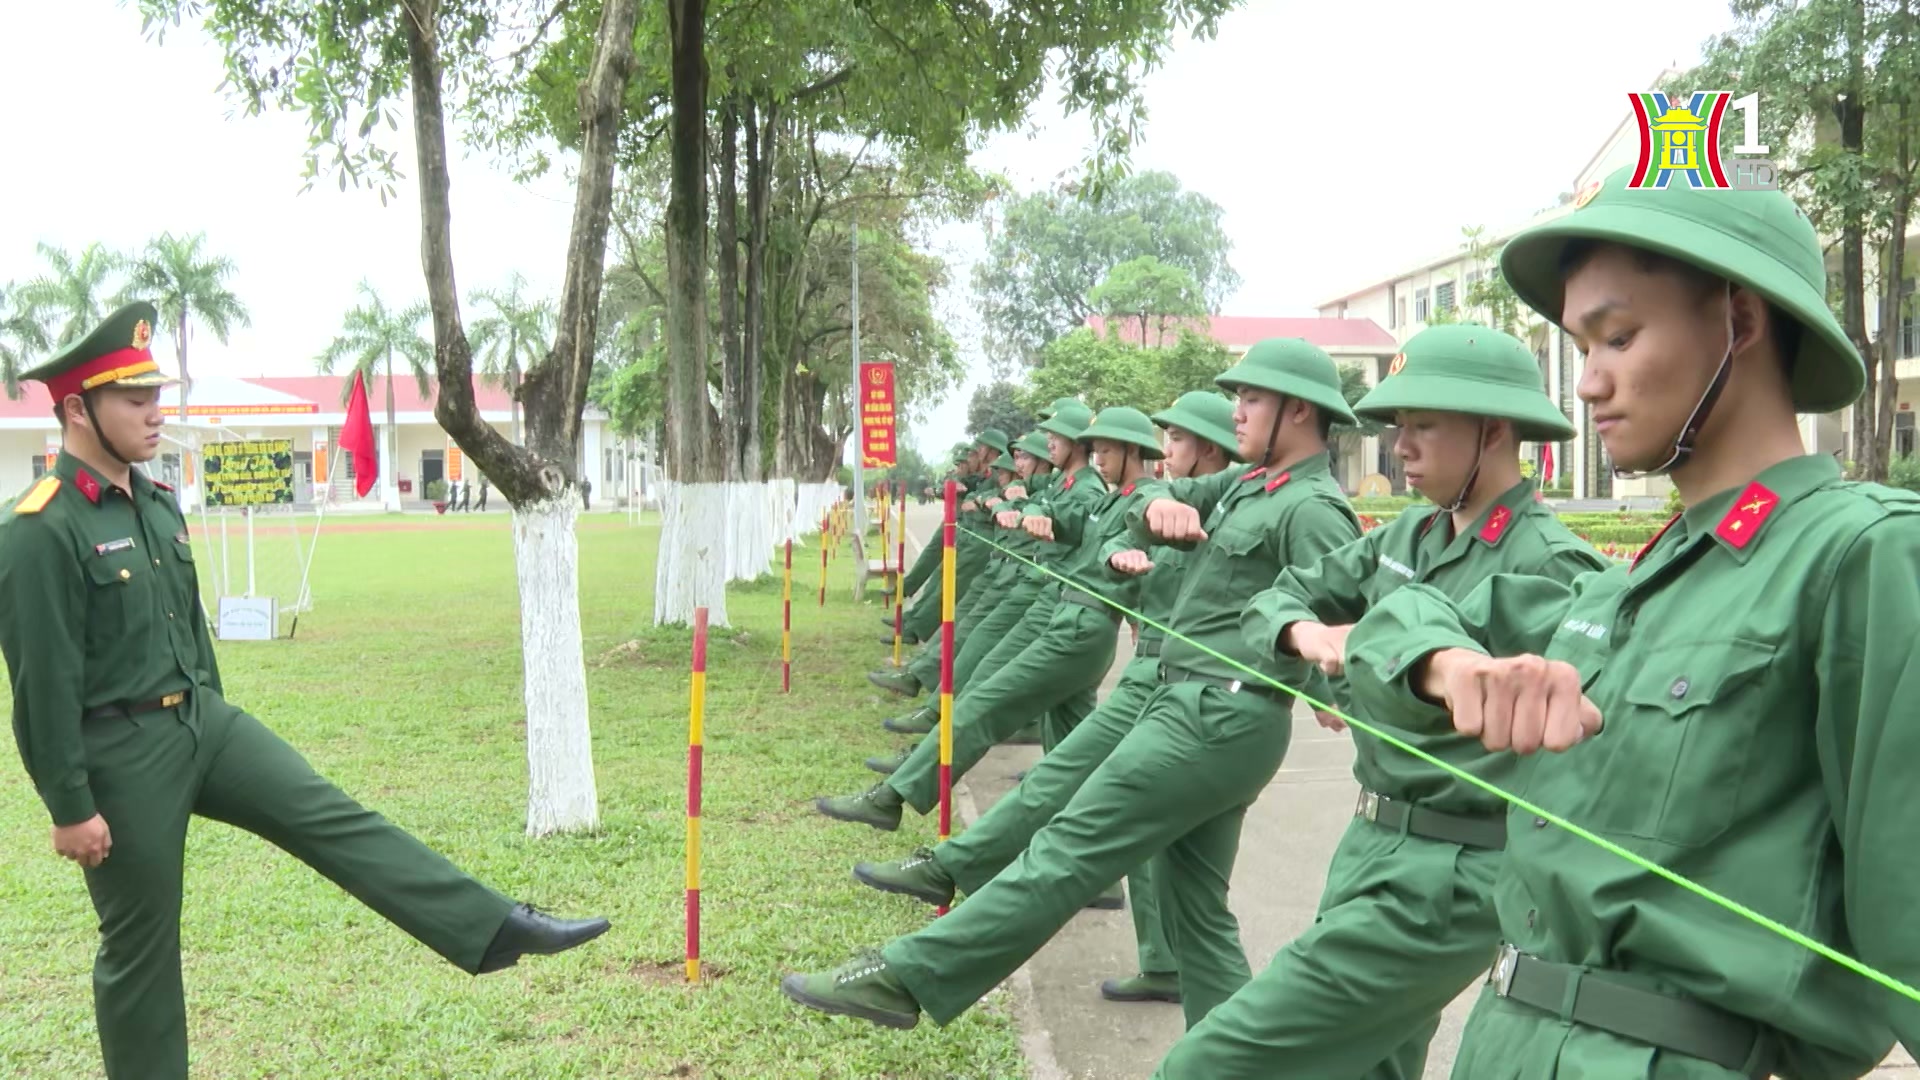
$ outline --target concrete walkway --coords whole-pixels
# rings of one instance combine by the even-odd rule
[[[1178,1006],[1106,1003],[1097,988],[1103,978],[1131,975],[1137,966],[1129,913],[1083,911],[1011,981],[1022,1020],[1032,1080],[1146,1080],[1184,1028]],[[1280,947],[1311,925],[1332,853],[1352,814],[1358,788],[1351,775],[1353,735],[1324,732],[1303,706],[1295,706],[1291,745],[1284,766],[1248,813],[1233,882],[1232,906],[1240,922],[1244,947],[1255,971],[1265,967]],[[956,787],[956,805],[967,822],[1011,789],[1015,775],[1039,759],[1037,747],[999,747]],[[1431,1048],[1426,1076],[1448,1077],[1476,984],[1449,1008]],[[909,510],[909,539],[915,543],[937,531],[940,509],[930,505]],[[1899,1051],[1872,1077],[1920,1080],[1920,1070],[1905,1053]],[[1120,659],[1130,654],[1130,640],[1123,629]],[[1117,661],[1106,685],[1118,679],[1121,664]]]

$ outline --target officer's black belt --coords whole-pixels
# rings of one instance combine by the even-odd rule
[[[1504,814],[1486,815],[1464,815],[1441,812],[1404,800],[1398,800],[1362,789],[1355,811],[1355,815],[1389,830],[1404,830],[1408,834],[1438,841],[1482,849],[1503,850],[1506,842],[1506,822]]]
[[[182,691],[147,701],[116,703],[96,707],[83,713],[83,721],[93,721],[107,719],[126,719],[143,714],[171,709],[185,702],[188,694]]]
[[[1097,596],[1079,589],[1063,588],[1059,598],[1060,602],[1073,604],[1091,609],[1111,619],[1117,624],[1121,618],[1119,611]]]
[[[1564,1021],[1605,1031],[1664,1050],[1711,1062],[1756,1080],[1769,1077],[1777,1044],[1770,1030],[1760,1024],[1693,999],[1676,996],[1627,983],[1616,973],[1538,959],[1504,943],[1497,951],[1488,980],[1495,994],[1560,1017]]]
[[[1142,658],[1159,657],[1164,643],[1164,638],[1157,636],[1151,637],[1143,637],[1137,640],[1134,654],[1136,658]]]
[[[1241,680],[1210,675],[1170,666],[1164,663],[1159,668],[1159,679],[1164,684],[1173,684],[1185,682],[1199,682],[1224,689],[1229,693],[1245,693],[1277,701],[1285,700],[1286,692],[1262,682],[1245,682]]]

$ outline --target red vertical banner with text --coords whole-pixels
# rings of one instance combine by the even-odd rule
[[[895,387],[891,363],[864,363],[860,365],[858,399],[861,447],[864,468],[893,468],[897,465],[895,427]]]

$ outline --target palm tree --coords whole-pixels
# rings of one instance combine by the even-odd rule
[[[391,508],[397,508],[397,488],[393,485],[397,458],[397,433],[393,392],[394,362],[396,354],[408,363],[423,399],[431,395],[433,346],[421,336],[420,326],[430,314],[426,303],[416,303],[400,311],[389,310],[369,282],[363,281],[358,287],[364,302],[345,313],[341,331],[315,361],[321,374],[333,374],[342,360],[349,360],[354,370],[370,381],[382,361],[385,368],[386,447],[383,456],[387,464],[383,469],[383,499]],[[342,391],[343,404],[351,397],[352,381],[348,380]]]
[[[123,267],[123,257],[98,243],[88,244],[76,258],[62,248],[42,242],[36,245],[38,252],[49,264],[50,272],[24,284],[19,288],[18,301],[40,323],[56,322],[52,335],[52,347],[61,348],[78,340],[104,317],[108,298],[114,292],[108,280]]]
[[[233,327],[250,325],[250,315],[240,300],[226,286],[225,281],[236,270],[232,260],[224,257],[210,258],[203,256],[204,232],[182,237],[166,233],[150,241],[144,251],[127,264],[128,280],[122,299],[142,298],[155,304],[163,321],[172,329],[176,341],[178,370],[181,387],[179,404],[181,421],[187,420],[190,385],[188,361],[190,321],[197,318],[224,346]]]
[[[474,305],[491,309],[491,313],[476,320],[469,333],[472,349],[479,360],[483,379],[506,388],[512,400],[512,436],[515,444],[522,444],[521,419],[517,390],[525,366],[536,361],[549,349],[554,320],[551,300],[528,300],[521,296],[526,283],[520,274],[513,273],[505,290],[482,290],[474,293]]]
[[[19,380],[22,371],[32,366],[37,354],[50,348],[50,343],[44,327],[19,298],[19,288],[10,282],[0,289],[0,383],[9,399],[18,400],[21,396]]]

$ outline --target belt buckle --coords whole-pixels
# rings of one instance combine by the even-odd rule
[[[1522,953],[1512,944],[1503,943],[1496,951],[1494,962],[1490,970],[1488,980],[1496,997],[1504,998],[1510,995],[1518,960]]]
[[[1377,823],[1381,796],[1377,793],[1363,789],[1359,796],[1355,811],[1355,815],[1371,823]]]
[[[177,692],[163,696],[160,700],[160,707],[163,709],[170,709],[175,707],[182,703],[186,697],[185,692]]]

